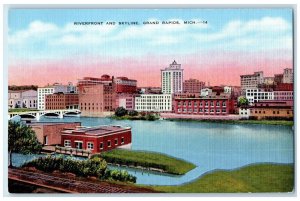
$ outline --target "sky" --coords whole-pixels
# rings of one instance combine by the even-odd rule
[[[277,9],[272,9],[10,9],[8,13],[8,51],[7,56],[9,85],[37,85],[42,86],[56,82],[63,83],[71,82],[75,83],[84,76],[99,77],[104,74],[127,77],[138,81],[138,86],[160,86],[160,70],[166,67],[175,60],[184,68],[184,80],[192,78],[198,79],[212,85],[239,85],[241,74],[251,74],[256,71],[264,71],[265,76],[272,76],[278,73],[282,73],[284,68],[293,68],[293,14],[291,9]],[[103,22],[103,25],[75,25],[74,22]],[[118,22],[138,22],[138,25],[119,25]],[[162,21],[176,21],[180,24],[162,24]],[[184,21],[194,21],[198,24],[184,24]],[[156,22],[160,24],[143,24],[143,22]],[[108,22],[116,22],[116,25],[106,24]]]

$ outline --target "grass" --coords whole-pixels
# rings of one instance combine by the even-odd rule
[[[227,124],[225,123],[232,124],[256,124],[273,125],[277,125],[292,126],[294,125],[294,121],[282,120],[217,120],[199,119],[178,119],[170,118],[172,119],[167,119],[165,120],[174,121],[186,121],[203,122],[220,123],[222,123]]]
[[[211,173],[205,175],[189,183],[177,186],[150,186],[155,190],[170,193],[236,193],[240,192],[244,193],[251,192],[255,193],[262,192],[268,193],[273,192],[292,192],[294,188],[294,169],[293,165],[279,164],[255,164],[238,169],[230,171],[218,171]]]
[[[101,153],[101,157],[105,159],[109,163],[131,166],[131,165],[136,167],[140,166],[144,168],[153,168],[157,169],[162,170],[167,173],[179,175],[182,175],[186,173],[196,167],[195,165],[186,161],[162,154],[153,152],[139,151],[126,150],[120,149],[116,149],[111,151]]]
[[[39,111],[36,109],[22,108],[16,108],[12,109],[9,109],[8,112],[22,112],[35,111]]]

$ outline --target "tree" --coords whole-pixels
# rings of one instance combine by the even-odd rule
[[[38,141],[34,131],[28,126],[27,125],[20,122],[14,121],[9,121],[8,130],[8,141],[9,161],[9,166],[12,167],[12,152],[25,154],[29,154],[38,153],[41,151],[42,147],[41,143],[39,142]]]
[[[119,117],[125,116],[127,114],[127,110],[126,109],[122,107],[118,107],[115,112],[115,115]]]
[[[138,114],[138,112],[134,110],[130,111],[128,113],[129,116],[137,116]]]
[[[241,95],[238,99],[238,106],[247,106],[249,103],[248,99],[246,97],[242,96]]]

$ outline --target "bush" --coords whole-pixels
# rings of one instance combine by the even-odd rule
[[[115,110],[115,114],[117,117],[121,117],[126,115],[128,111],[124,108],[123,107],[119,107]]]
[[[128,114],[130,116],[137,116],[138,114],[138,112],[134,110],[133,111],[129,111]]]
[[[62,172],[68,172],[73,173],[78,176],[82,176],[84,177],[91,176],[95,176],[101,179],[105,179],[118,181],[131,182],[136,182],[136,177],[129,175],[127,171],[113,170],[112,171],[107,169],[107,164],[105,160],[96,155],[91,158],[93,159],[85,160],[77,160],[69,157],[64,159],[62,156],[51,156],[41,157],[32,161],[26,163],[21,167],[34,167],[42,171],[48,172],[52,172],[55,170],[59,170]]]

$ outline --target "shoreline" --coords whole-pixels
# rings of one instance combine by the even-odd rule
[[[282,120],[244,120],[238,119],[240,120],[235,120],[227,119],[229,120],[223,119],[199,119],[177,118],[166,118],[163,120],[169,121],[188,122],[196,122],[213,123],[232,124],[249,124],[264,125],[268,125],[287,126],[294,126],[294,121]]]

